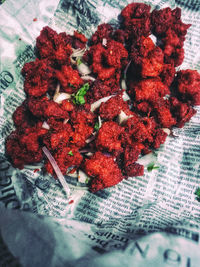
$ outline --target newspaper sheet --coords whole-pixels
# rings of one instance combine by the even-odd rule
[[[65,177],[71,189],[71,197],[67,198],[65,192],[59,182],[43,172],[39,164],[35,172],[36,166],[30,166],[20,171],[12,167],[5,157],[5,139],[14,128],[12,120],[12,115],[17,106],[21,104],[25,97],[23,89],[23,79],[20,73],[22,66],[35,58],[34,48],[35,40],[43,26],[49,25],[58,32],[65,31],[71,34],[75,28],[90,37],[100,23],[108,22],[114,25],[118,24],[117,18],[122,8],[134,1],[110,0],[79,0],[21,1],[6,0],[0,7],[0,95],[0,207],[1,211],[0,222],[0,266],[76,266],[122,266],[199,266],[200,203],[196,200],[195,191],[199,185],[200,171],[200,107],[196,106],[197,114],[182,129],[176,128],[173,131],[174,136],[169,136],[164,144],[153,155],[140,159],[146,164],[153,161],[160,167],[149,173],[145,167],[145,176],[125,179],[118,185],[93,194],[89,192],[86,185],[79,182],[75,178]],[[182,18],[184,22],[193,24],[188,31],[184,45],[185,53],[185,59],[180,69],[192,68],[200,71],[200,5],[198,0],[156,1],[142,1],[156,8],[170,7],[174,8],[178,6],[182,9]]]

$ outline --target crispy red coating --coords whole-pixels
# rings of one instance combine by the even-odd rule
[[[160,72],[160,77],[162,81],[165,85],[169,87],[172,83],[175,77],[175,68],[173,63],[169,64],[165,64],[163,65],[163,69],[161,73]]]
[[[188,24],[184,24],[181,20],[181,9],[179,8],[175,8],[173,11],[171,8],[167,7],[159,10],[154,9],[151,14],[151,19],[152,29],[154,33],[154,34],[158,35],[162,35],[161,36],[165,34],[169,28],[171,28],[176,32],[177,32],[179,36],[185,36],[187,32],[187,29],[192,25]]]
[[[188,103],[184,103],[180,101],[176,98],[175,97],[171,97],[170,100],[170,108],[173,115],[176,119],[176,126],[180,128],[184,126],[184,124],[190,120],[192,116],[196,114],[196,110],[189,104]]]
[[[116,123],[112,121],[108,121],[103,123],[101,129],[100,127],[96,141],[96,143],[97,149],[108,152],[110,152],[116,155],[123,151],[121,144],[121,135],[123,132],[123,128],[121,127]]]
[[[40,123],[33,127],[27,128],[23,131],[19,129],[16,130],[11,133],[6,140],[6,153],[11,159],[13,166],[20,169],[23,169],[25,164],[30,164],[34,163],[39,162],[42,160],[43,156],[42,150],[39,143],[39,139],[48,131],[41,127],[41,123]]]
[[[27,106],[27,100],[26,100],[19,106],[18,106],[14,112],[12,117],[16,128],[18,127],[22,128],[26,128],[32,126],[36,123],[36,119],[32,115]]]
[[[132,177],[139,176],[143,176],[144,174],[144,166],[137,163],[132,163],[134,164],[131,164],[125,167],[125,172],[127,176]]]
[[[155,149],[159,148],[162,143],[163,145],[165,141],[167,136],[167,133],[165,132],[160,128],[158,128],[157,130],[156,128],[154,135],[153,134],[154,138],[154,139],[152,143],[151,142],[151,147]]]
[[[63,90],[68,93],[73,93],[77,91],[84,83],[83,79],[80,76],[78,71],[74,69],[70,66],[65,65],[63,66],[62,66],[61,70],[57,70],[56,73],[56,77],[60,83]]]
[[[150,33],[150,10],[150,6],[143,3],[130,3],[132,4],[128,4],[121,12],[121,15],[124,21],[123,22],[125,31],[128,32],[128,33],[131,38],[134,37],[144,36],[148,36]]]
[[[82,155],[79,152],[77,148],[73,147],[63,147],[57,150],[53,155],[63,175],[65,175],[66,174],[69,167],[73,166],[76,168],[80,166],[83,159]],[[45,165],[46,171],[51,174],[56,178],[56,176],[54,173],[53,167],[52,166],[48,160]]]
[[[97,78],[103,81],[110,79],[115,79],[114,83],[118,83],[119,82],[120,74],[119,72],[119,77],[115,75],[122,69],[120,68],[125,67],[126,63],[126,60],[128,56],[128,53],[123,44],[119,42],[112,40],[108,40],[106,46],[103,46],[101,43],[91,46],[87,56],[88,64],[90,64],[93,71],[97,76]]]
[[[87,101],[88,103],[92,103],[102,98],[110,95],[120,90],[119,85],[117,86],[109,86],[105,84],[105,81],[102,81],[98,79],[97,78],[91,86],[91,91],[90,89],[86,95]]]
[[[133,43],[131,49],[131,56],[132,62],[135,66],[134,68],[134,72],[137,72],[140,76],[145,78],[148,77],[156,77],[162,72],[163,68],[163,63],[164,55],[161,49],[157,45],[156,47],[150,37],[144,38],[143,35],[140,39],[136,39]]]
[[[169,88],[161,82],[160,78],[148,78],[150,79],[141,80],[137,82],[132,82],[132,84],[130,84],[129,91],[128,89],[130,95],[134,97],[135,101],[155,101],[161,97],[165,96],[166,94],[170,94]]]
[[[68,42],[69,38],[66,38],[65,33],[57,34],[54,30],[47,26],[42,29],[42,30],[36,40],[36,47],[41,58],[47,58],[57,63],[58,64],[70,64],[70,56],[72,53],[72,49],[70,44],[65,41],[67,40]]]
[[[152,142],[153,140],[152,134],[156,126],[155,120],[152,118],[145,117],[136,119],[133,117],[132,117],[128,119],[125,126],[125,131],[130,135],[133,142],[137,142],[141,143],[145,141]]]
[[[174,89],[175,93],[177,93],[180,98],[183,102],[188,102],[194,105],[200,105],[200,74],[195,70],[185,69],[187,70],[182,70],[178,72],[177,73],[176,82],[176,86]]]
[[[155,113],[155,117],[157,121],[157,122],[160,126],[161,127],[168,128],[172,128],[172,126],[176,125],[176,119],[174,118],[170,109],[170,104],[168,100],[165,100],[160,98],[159,100],[153,103],[153,108]]]
[[[184,57],[184,52],[183,45],[188,28],[192,25],[188,24],[184,24],[181,20],[181,9],[177,8],[173,10],[170,8],[163,8],[165,9],[158,10],[154,10],[151,14],[151,19],[152,29],[153,33],[161,39],[161,46],[163,50],[165,58],[165,62],[168,63],[172,63],[175,65],[173,66],[178,66],[182,64]]]
[[[60,128],[55,129],[49,128],[51,129],[43,138],[43,142],[47,147],[50,151],[60,149],[67,146],[70,138],[71,137],[73,133],[71,125],[67,123],[68,124],[65,124],[61,123]]]
[[[113,27],[109,24],[105,23],[98,25],[97,31],[93,34],[91,38],[92,44],[95,44],[102,43],[103,39],[110,39],[112,36],[113,31]]]
[[[125,147],[124,156],[124,166],[126,167],[134,163],[135,163],[135,160],[136,162],[138,158],[141,153],[141,152],[144,147],[141,143],[137,142],[133,143],[132,142],[131,146],[127,146]]]
[[[84,166],[84,169],[89,176],[93,177],[91,182],[90,185],[90,191],[95,192],[102,189],[113,186],[117,184],[122,181],[123,177],[121,171],[115,162],[113,157],[109,157],[105,155],[100,152],[96,152],[92,157],[91,159],[86,159]]]
[[[45,94],[51,86],[51,85],[54,81],[54,70],[51,66],[49,61],[45,59],[44,60],[40,60],[36,58],[36,60],[25,64],[22,70],[22,73],[25,78],[24,85],[24,89],[27,94],[34,97],[39,97]]]
[[[132,112],[130,110],[127,102],[124,101],[122,97],[122,94],[121,94],[110,98],[109,100],[104,103],[101,103],[99,111],[99,114],[101,118],[106,120],[110,120],[114,119],[117,115],[119,115],[121,111],[124,111],[126,115],[131,115]]]
[[[57,103],[51,100],[45,99],[36,99],[30,98],[28,101],[28,107],[32,114],[37,117],[44,118],[54,117],[57,118],[67,119],[69,116],[67,111],[63,110],[61,106]]]

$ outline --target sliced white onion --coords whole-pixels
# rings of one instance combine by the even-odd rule
[[[149,36],[153,42],[155,45],[157,41],[157,40],[156,36],[152,34],[150,35]]]
[[[53,97],[53,101],[56,99],[59,94],[60,90],[60,83],[58,83]]]
[[[124,101],[126,101],[130,100],[130,98],[128,94],[127,95],[126,91],[124,91],[122,97]]]
[[[87,139],[86,139],[85,143],[86,142],[87,144],[93,141],[96,137],[96,132],[94,135]]]
[[[42,149],[44,153],[50,162],[57,176],[65,191],[68,197],[70,194],[70,189],[63,175],[54,158],[51,154],[49,150],[44,146]]]
[[[76,49],[73,49],[72,47],[73,54],[72,52],[71,57],[82,57],[84,54],[86,50],[85,48],[81,49],[80,48]]]
[[[84,63],[80,63],[82,64],[77,65],[77,68],[80,74],[83,75],[87,75],[91,73],[91,69],[88,67],[89,66]]]
[[[90,152],[86,153],[85,155],[89,157],[94,155],[94,153]]]
[[[102,121],[100,116],[98,116],[99,129],[100,129],[102,125]]]
[[[112,95],[102,98],[91,104],[91,110],[90,108],[91,112],[94,112],[99,106],[100,108],[101,103],[108,101],[111,97],[115,96],[116,95]]]
[[[70,120],[68,118],[64,120],[63,123],[64,124],[65,124]]]
[[[78,176],[78,174],[76,170],[74,173],[67,173],[67,177],[68,176],[72,178],[77,178]]]
[[[166,128],[162,128],[163,131],[168,135],[170,135],[171,131],[170,129]]]
[[[139,159],[135,162],[140,164],[146,166],[151,163],[153,163],[151,162],[155,163],[157,162],[157,158],[155,154],[154,153],[150,153],[148,154],[143,156],[139,158]]]
[[[103,46],[107,46],[107,39],[105,38],[102,39],[102,44]]]
[[[127,64],[125,69],[124,72],[124,76],[126,79],[127,72],[130,65],[132,61],[131,59]]]
[[[44,167],[43,166],[43,164],[41,163],[35,163],[31,165],[24,165],[24,168],[27,169],[34,170],[40,168]]]
[[[71,98],[71,94],[66,93],[62,92],[64,93],[60,93],[56,95],[54,95],[53,100],[55,102],[59,104],[61,104],[63,100],[70,99]]]
[[[42,125],[42,128],[49,130],[50,128],[50,127],[46,121],[44,121]]]
[[[121,89],[122,89],[126,90],[127,88],[126,82],[125,79],[122,79],[121,84]]]
[[[89,179],[91,178],[81,170],[78,170],[78,180],[80,183],[84,183]]]
[[[123,111],[121,110],[120,114],[118,115],[117,120],[119,124],[120,125],[121,125],[126,122],[129,118],[133,117],[133,115],[128,115]]]
[[[97,80],[93,77],[88,75],[85,75],[80,77],[84,80],[89,80],[93,81]]]

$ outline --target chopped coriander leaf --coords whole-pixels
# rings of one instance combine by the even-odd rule
[[[79,105],[85,104],[85,100],[84,97],[89,89],[89,83],[85,83],[77,92],[77,93],[72,95],[73,99],[73,103]]]
[[[155,166],[155,163],[150,163],[147,167],[148,172],[150,172],[155,169],[159,169],[159,166]]]
[[[200,203],[200,187],[198,187],[195,192],[195,194],[197,197],[196,196],[197,201],[199,201]]]
[[[88,176],[85,181],[85,184],[88,184],[90,180]]]
[[[98,131],[100,127],[99,126],[99,122],[96,122],[94,126],[94,130]]]
[[[78,66],[83,63],[81,58],[78,58],[77,60],[77,64]]]
[[[70,152],[69,150],[68,155],[73,156],[73,152],[71,150]]]

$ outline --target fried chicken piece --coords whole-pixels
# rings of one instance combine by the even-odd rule
[[[43,156],[41,146],[40,148],[39,140],[47,131],[48,130],[41,128],[42,123],[38,123],[36,126],[24,129],[23,131],[19,129],[14,131],[7,137],[6,142],[6,153],[11,159],[13,166],[17,168],[22,169],[24,168],[24,165],[29,164],[36,163],[41,161]]]
[[[56,162],[62,173],[64,176],[67,172],[68,168],[73,166],[75,169],[79,167],[81,165],[83,158],[81,154],[79,152],[77,148],[72,146],[73,147],[63,147],[59,149],[54,153],[53,154],[54,157]],[[52,174],[56,179],[56,176],[54,172],[54,170],[50,162],[48,160],[45,165],[45,168],[48,173]]]
[[[92,66],[91,67],[93,71],[97,76],[97,78],[103,81],[106,80],[116,78],[116,72],[120,72],[122,67],[125,67],[126,63],[126,60],[128,56],[128,53],[122,43],[114,41],[115,40],[109,40],[108,39],[107,44],[105,48],[100,42],[96,45],[91,46],[87,56],[89,58],[88,60],[88,64]]]
[[[118,85],[118,87],[111,87],[105,84],[105,82],[98,79],[97,78],[91,86],[91,90],[88,91],[86,95],[87,101],[88,103],[92,103],[104,97],[108,96],[117,91],[120,89]]]
[[[150,33],[150,6],[143,3],[132,3],[130,4],[129,4],[121,11],[121,15],[123,19],[123,25],[125,30],[128,34],[130,38],[137,38],[141,36],[148,36]]]
[[[163,145],[165,141],[167,136],[167,133],[165,132],[160,128],[159,128],[157,129],[156,129],[154,134],[153,135],[154,140],[153,141],[151,144],[151,148],[157,149],[159,148],[162,143]]]
[[[84,169],[89,176],[93,177],[91,182],[90,185],[90,191],[92,192],[96,192],[105,188],[113,186],[117,184],[122,181],[123,177],[121,171],[118,166],[115,162],[113,157],[109,157],[105,155],[98,151],[93,155],[91,159],[86,159],[84,166]]]
[[[176,72],[175,70],[174,63],[170,63],[172,64],[165,64],[163,65],[163,69],[161,73],[160,72],[160,77],[163,83],[164,84],[169,87],[172,83],[175,77],[175,72]]]
[[[136,162],[138,158],[141,153],[141,152],[144,147],[145,146],[141,143],[137,142],[132,142],[132,144],[131,145],[127,145],[125,148],[124,155],[124,167],[126,167]]]
[[[43,138],[43,142],[47,147],[50,151],[60,149],[67,146],[69,142],[70,138],[73,134],[73,131],[71,126],[69,123],[65,124],[62,122],[60,126],[59,124],[59,128],[55,128],[53,130],[51,126],[50,130],[51,129]]]
[[[101,24],[97,27],[97,31],[92,35],[91,40],[91,41],[93,45],[95,44],[102,43],[103,39],[110,39],[112,36],[113,31],[113,27],[110,24],[104,23],[102,24]]]
[[[166,63],[174,64],[175,67],[181,65],[184,59],[184,55],[183,42],[176,34],[174,31],[169,28],[166,33],[166,35],[163,39],[162,37],[163,46],[162,44],[163,48],[164,58]]]
[[[133,72],[138,72],[138,75],[144,78],[149,77],[156,77],[162,72],[163,66],[163,61],[164,55],[161,49],[157,45],[156,47],[150,37],[144,38],[143,36],[139,39],[135,39],[131,47],[131,54],[132,64],[134,64]],[[134,74],[135,77],[135,73]]]
[[[97,149],[106,151],[114,154],[115,156],[123,151],[121,144],[121,140],[120,137],[123,132],[123,128],[121,127],[116,123],[112,121],[108,121],[103,123],[101,128],[99,129],[98,134],[96,141],[96,143]]]
[[[131,82],[131,83],[128,90],[129,94],[134,97],[135,101],[152,101],[154,102],[161,97],[165,96],[166,94],[170,94],[169,88],[161,82],[160,78],[148,78],[150,79],[141,80],[137,82]]]
[[[76,49],[81,49],[85,48],[86,44],[88,40],[85,36],[85,35],[77,31],[74,31],[74,33],[72,37],[72,47]]]
[[[80,76],[77,70],[73,69],[71,66],[63,65],[60,71],[57,70],[56,73],[56,77],[60,83],[63,90],[68,93],[75,93],[84,83],[83,79]]]
[[[72,139],[71,142],[74,146],[80,147],[84,147],[86,145],[86,141],[92,134],[94,130],[94,125],[96,116],[85,107],[77,108],[71,112],[70,120],[73,127],[74,131],[71,138]]]
[[[181,65],[183,61],[184,57],[184,52],[183,45],[187,31],[187,29],[192,25],[190,24],[184,24],[181,20],[181,9],[177,8],[173,10],[170,8],[166,8],[159,10],[155,10],[151,13],[151,17],[152,29],[153,33],[161,39],[161,47],[163,50],[165,58],[165,62],[170,64],[173,63],[175,67]]]
[[[152,142],[153,140],[153,139],[152,135],[156,126],[156,123],[154,119],[152,118],[145,117],[141,118],[138,117],[138,119],[133,117],[132,117],[128,119],[125,125],[125,131],[130,135],[133,142],[137,142],[141,143],[145,141]]]
[[[26,93],[30,96],[37,97],[43,96],[52,86],[55,82],[55,71],[51,66],[49,61],[45,59],[40,60],[36,58],[36,60],[25,64],[22,70],[22,73],[25,78],[24,85],[24,89]]]
[[[152,102],[153,108],[153,112],[154,110],[156,120],[160,127],[169,128],[169,129],[176,125],[176,119],[174,118],[170,108],[170,104],[168,100],[165,100],[161,98],[160,99],[153,103]]]
[[[170,108],[173,115],[176,119],[177,123],[176,124],[177,127],[181,128],[183,127],[185,123],[189,121],[193,115],[195,115],[197,111],[193,109],[194,108],[187,103],[184,103],[180,101],[176,98],[174,97],[172,97],[169,99],[170,103]]]
[[[144,166],[137,163],[132,163],[134,164],[131,164],[125,167],[125,172],[127,176],[132,177],[139,176],[143,176],[144,174]]]
[[[116,116],[120,114],[121,110],[122,111],[127,115],[131,115],[131,112],[129,108],[128,103],[123,100],[122,95],[123,94],[121,94],[110,98],[109,100],[103,103],[101,103],[99,111],[99,114],[102,119],[109,120],[113,120]]]
[[[65,33],[61,33],[59,34],[54,31],[54,30],[47,26],[42,29],[42,30],[36,40],[36,47],[40,56],[40,58],[47,58],[52,61],[60,65],[64,65],[62,64],[69,65],[70,63],[70,56],[72,52],[71,44],[68,43],[70,40]]]
[[[54,117],[58,119],[66,119],[69,117],[68,112],[62,109],[62,106],[61,106],[57,103],[51,100],[46,99],[48,98],[36,99],[30,98],[28,101],[28,107],[32,114],[37,117],[44,119],[48,119],[50,117]]]
[[[36,121],[37,121],[35,117],[32,115],[27,106],[27,100],[24,100],[22,104],[21,105],[17,107],[12,116],[14,123],[16,127],[20,127],[21,129],[30,127],[35,125]]]
[[[200,105],[200,74],[195,70],[185,69],[187,70],[182,70],[177,72],[177,76],[175,80],[176,84],[174,88],[174,92],[179,96],[177,97],[181,99],[181,101],[190,103],[194,105]]]
[[[167,7],[159,10],[154,9],[151,14],[151,18],[152,30],[155,35],[161,36],[165,35],[165,34],[169,28],[173,29],[178,35],[179,37],[183,37],[186,35],[187,31],[187,29],[192,25],[190,24],[184,24],[181,20],[181,9],[179,8],[175,8],[173,11],[171,8]]]

